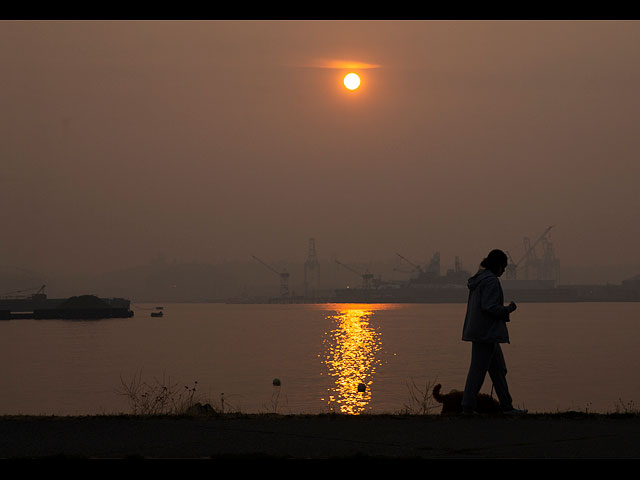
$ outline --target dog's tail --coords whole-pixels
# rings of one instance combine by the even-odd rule
[[[444,399],[443,397],[440,393],[441,388],[441,384],[438,384],[434,386],[432,393],[434,399],[440,403],[444,403]]]

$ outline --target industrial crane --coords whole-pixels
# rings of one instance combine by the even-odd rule
[[[517,275],[516,272],[516,265],[513,259],[508,251],[505,252],[508,258],[508,263],[505,271],[507,279],[513,279],[515,280]]]
[[[272,271],[280,276],[280,295],[283,297],[289,297],[289,273],[284,269],[281,273],[274,268],[255,256],[252,255],[253,258],[259,262]]]
[[[403,256],[396,252],[396,255],[414,267],[414,272],[416,271],[419,273],[423,273],[423,270],[421,266],[417,264],[414,263]]]
[[[24,296],[15,294],[21,294],[24,292],[31,292],[37,288],[37,287],[27,289],[8,292],[4,294],[0,295],[0,297],[15,298],[19,298]],[[42,285],[34,294],[30,295],[30,298],[37,299],[46,298],[45,289],[46,285]]]
[[[526,275],[528,278],[528,267],[533,266],[537,263],[536,261],[535,248],[537,244],[544,240],[546,241],[546,236],[555,225],[551,225],[531,244],[528,236],[523,239],[525,250],[524,255],[515,263],[507,251],[507,255],[512,263],[507,267],[507,278],[516,279],[517,275],[517,268],[523,260],[527,259],[525,266],[527,270]]]
[[[336,259],[335,261],[336,263],[361,276],[363,281],[363,288],[366,289],[370,289],[371,287],[371,282],[373,278],[373,274],[369,273],[368,270],[364,273],[362,273],[349,266],[344,264]]]

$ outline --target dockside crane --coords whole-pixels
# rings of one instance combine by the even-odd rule
[[[361,276],[363,282],[362,289],[370,289],[373,277],[373,274],[369,273],[368,270],[364,273],[362,273],[351,267],[341,262],[336,259],[335,262],[340,265],[349,270]]]
[[[315,238],[310,238],[308,244],[308,253],[307,258],[304,264],[304,294],[306,298],[314,298],[318,293],[320,281],[320,271],[319,273],[320,266],[317,255],[315,242]]]
[[[554,248],[550,240],[546,238],[542,238],[543,254],[541,265],[543,279],[552,279],[558,283],[560,270],[559,260],[555,256]]]
[[[416,264],[400,254],[396,252],[396,255],[400,258],[408,263],[414,268],[413,272],[418,272],[419,274],[423,273],[423,270],[421,266],[417,264]]]
[[[517,267],[515,262],[508,251],[505,252],[508,258],[508,262],[505,273],[506,273],[506,278],[515,280],[517,275],[516,271]]]
[[[550,244],[546,238],[548,234],[555,225],[550,225],[532,244],[527,236],[523,240],[525,251],[524,255],[516,262],[512,262],[512,265],[508,265],[507,272],[507,278],[516,279],[517,277],[517,268],[526,258],[525,267],[525,278],[529,278],[529,268],[535,268],[539,270],[539,262],[535,252],[535,248],[540,242],[544,242],[546,246],[545,251],[552,251],[549,246]],[[508,257],[512,260],[507,251]]]
[[[37,287],[26,289],[9,292],[2,294],[0,294],[0,298],[24,298],[26,295],[20,295],[26,292],[33,292]],[[46,285],[42,285],[36,292],[29,295],[29,298],[34,299],[46,299],[46,295],[45,290]]]
[[[289,297],[289,274],[285,269],[281,272],[280,272],[262,260],[252,254],[253,258],[275,273],[280,276],[280,295],[283,297]]]

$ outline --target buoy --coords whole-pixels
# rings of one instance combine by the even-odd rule
[[[281,383],[280,379],[276,378],[274,378],[272,383],[273,383],[274,386],[280,386],[281,384]]]
[[[366,385],[363,383],[359,383],[358,386],[358,392],[364,392],[366,389]]]

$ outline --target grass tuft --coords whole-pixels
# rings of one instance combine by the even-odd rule
[[[190,386],[186,385],[182,386],[177,382],[173,382],[163,374],[162,380],[156,378],[150,383],[142,379],[142,373],[140,372],[127,382],[120,376],[121,386],[118,393],[128,398],[132,415],[184,415],[196,409],[196,414],[199,410],[195,407],[202,406],[197,390],[197,380]],[[212,411],[217,410],[209,406]]]
[[[407,382],[407,387],[409,391],[409,403],[404,405],[403,410],[399,413],[407,415],[427,415],[431,414],[433,410],[437,408],[436,402],[433,398],[432,393],[433,388],[438,380],[431,382],[427,380],[425,383],[424,387],[420,387],[412,380],[411,382]]]

